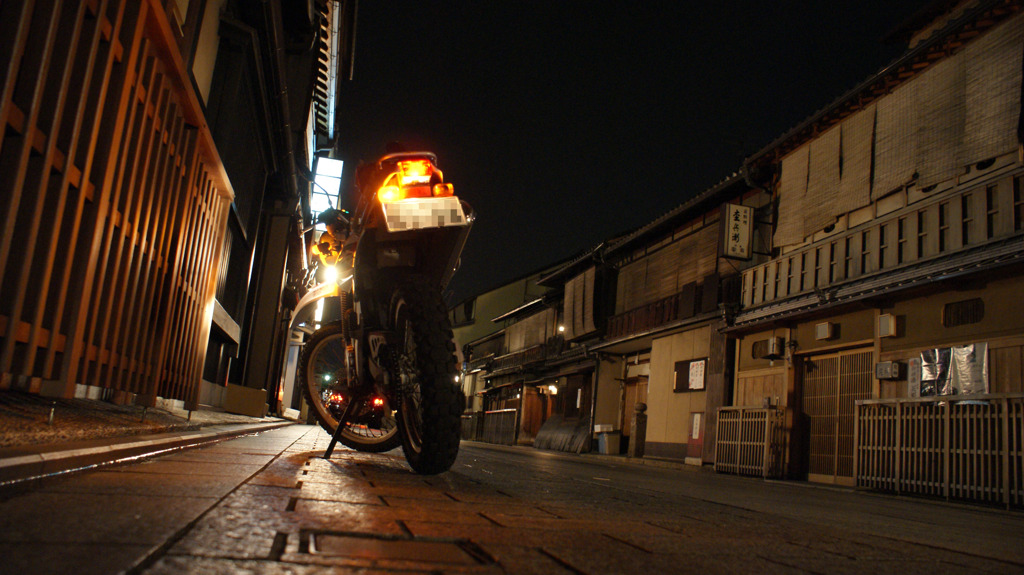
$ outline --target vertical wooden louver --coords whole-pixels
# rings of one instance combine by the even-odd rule
[[[809,437],[808,464],[808,475],[811,480],[830,483],[852,483],[854,474],[854,414],[856,401],[870,398],[873,373],[872,368],[872,352],[853,351],[814,357],[804,361],[802,374],[803,386],[802,411],[807,423],[807,432]]]
[[[63,2],[55,1],[0,3],[0,123],[5,128],[0,150],[0,390],[14,386],[48,394],[73,395],[79,383],[112,390],[115,399],[150,404],[159,396],[195,405],[212,313],[216,271],[232,192],[162,7],[157,0]]]
[[[977,164],[1015,151],[1019,145],[1018,124],[1021,102],[1024,14],[1016,14],[955,52],[936,56],[926,69],[892,89],[879,99],[786,154],[781,160],[781,172],[778,187],[778,222],[772,243],[778,247],[799,244],[840,217],[909,185],[924,189],[956,177]]]
[[[596,329],[594,319],[596,268],[592,267],[583,273],[566,282],[563,312],[566,331],[564,336],[569,340],[592,333]]]

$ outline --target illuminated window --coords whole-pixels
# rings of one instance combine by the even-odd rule
[[[337,208],[339,203],[339,193],[343,168],[343,161],[322,157],[317,157],[316,168],[310,206],[314,221],[319,213],[331,207]],[[318,224],[316,229],[320,231],[326,230],[322,224]]]

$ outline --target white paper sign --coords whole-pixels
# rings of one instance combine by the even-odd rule
[[[694,390],[704,389],[705,385],[705,370],[706,360],[692,361],[689,366],[689,389]]]
[[[908,362],[908,396],[912,398],[920,397],[921,393],[921,376],[922,372],[921,361],[921,357],[911,358]]]

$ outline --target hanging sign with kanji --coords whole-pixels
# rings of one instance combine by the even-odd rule
[[[753,208],[730,203],[725,205],[724,256],[729,258],[749,260],[751,255]]]

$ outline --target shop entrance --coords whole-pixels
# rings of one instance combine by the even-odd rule
[[[855,350],[833,354],[807,357],[803,360],[801,370],[803,391],[802,396],[802,410],[805,418],[808,443],[808,480],[816,482],[854,485],[854,410],[856,401],[870,398],[873,381],[873,351]]]
[[[548,395],[539,393],[538,388],[533,386],[524,386],[521,419],[521,428],[519,434],[519,444],[532,443],[543,424],[550,415],[551,407]]]

